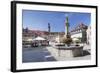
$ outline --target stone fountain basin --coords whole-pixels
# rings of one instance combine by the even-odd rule
[[[83,55],[83,46],[52,46],[55,48],[53,49],[56,53],[56,56],[58,53],[58,56],[71,57],[78,57]]]

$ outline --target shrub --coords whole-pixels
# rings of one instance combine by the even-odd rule
[[[63,37],[61,41],[61,42],[69,45],[71,42],[72,44],[72,39],[69,37]]]
[[[75,43],[80,43],[80,40],[75,40]]]

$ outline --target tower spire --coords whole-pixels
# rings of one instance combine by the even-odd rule
[[[48,23],[48,30],[49,34],[51,32],[50,28],[51,29],[50,23]]]

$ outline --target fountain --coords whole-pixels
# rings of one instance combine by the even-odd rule
[[[78,46],[72,45],[74,46],[70,45],[72,43],[72,39],[69,32],[69,24],[68,17],[66,17],[65,28],[65,33],[64,37],[62,37],[60,41],[57,45],[56,44],[54,48],[57,48],[53,50],[55,50],[55,52],[58,52],[58,56],[63,56],[68,58],[69,57],[73,57],[82,56],[83,54],[83,46]],[[61,43],[66,44],[62,46]]]

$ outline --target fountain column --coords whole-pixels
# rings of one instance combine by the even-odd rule
[[[66,37],[69,33],[69,24],[68,17],[66,17],[65,24],[65,35]]]

